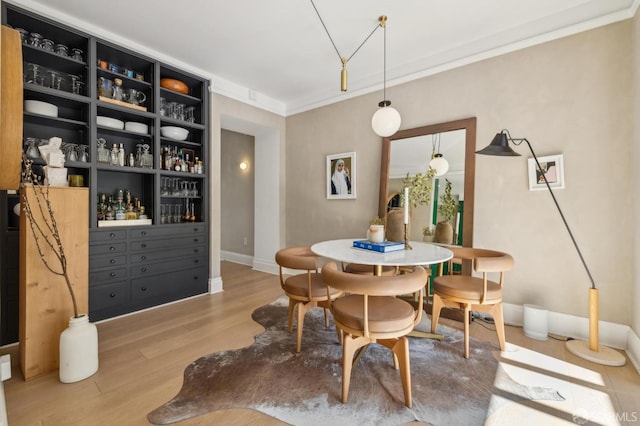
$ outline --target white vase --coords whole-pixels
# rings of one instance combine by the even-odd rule
[[[95,324],[90,323],[88,315],[83,315],[77,318],[71,316],[68,328],[63,331],[60,336],[59,353],[59,378],[62,383],[73,383],[89,377],[95,373],[98,369],[98,342],[97,329]]]

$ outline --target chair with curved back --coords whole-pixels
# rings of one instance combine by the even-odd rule
[[[482,277],[476,277],[469,275],[446,275],[438,276],[433,279],[433,304],[431,330],[435,333],[441,310],[444,306],[458,308],[464,311],[463,321],[464,325],[464,357],[469,359],[469,324],[471,311],[489,312],[493,317],[501,351],[505,349],[505,337],[502,301],[504,278],[504,273],[513,268],[514,261],[511,255],[499,251],[467,247],[447,246],[453,253],[453,259],[460,261],[471,261],[473,270],[482,273]],[[498,275],[498,282],[490,281],[487,276],[491,273]],[[452,271],[451,263],[448,269]]]
[[[288,329],[291,333],[293,326],[293,314],[297,306],[297,329],[296,352],[300,352],[301,348],[304,318],[307,312],[316,307],[324,307],[325,327],[329,327],[329,320],[327,314],[329,300],[340,296],[342,292],[333,290],[328,293],[327,287],[319,272],[318,257],[311,251],[310,247],[290,247],[279,250],[276,254],[275,259],[279,267],[280,284],[285,293],[289,298],[288,321]],[[305,273],[284,277],[283,268],[306,271]]]
[[[379,276],[352,274],[339,270],[335,262],[329,262],[323,266],[321,274],[329,289],[335,289],[348,294],[330,302],[330,307],[336,326],[343,334],[343,353],[342,402],[347,403],[352,367],[366,346],[372,343],[378,343],[390,349],[394,356],[394,368],[399,367],[404,394],[405,406],[412,408],[409,350],[407,335],[421,319],[422,309],[415,309],[410,303],[394,296],[415,292],[420,294],[418,306],[422,306],[422,291],[426,278],[426,271],[421,267],[416,267],[413,272],[401,275],[387,276]]]

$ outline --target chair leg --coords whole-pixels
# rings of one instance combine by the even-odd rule
[[[411,376],[410,371],[410,363],[408,339],[404,335],[398,339],[392,350],[398,360],[400,369],[400,373],[404,394],[405,404],[408,408],[412,408]]]
[[[464,307],[464,356],[467,360],[469,357],[469,327],[470,327],[469,323],[471,310],[469,304],[465,304]]]
[[[293,317],[296,303],[297,303],[295,300],[290,298],[289,300],[288,315],[288,330],[290,334],[292,332],[293,324]]]
[[[492,311],[491,311],[494,319],[494,323],[496,330],[499,344],[501,351],[505,351],[505,345],[506,341],[505,336],[504,323],[502,303],[500,303],[493,306]]]
[[[445,306],[440,296],[433,294],[432,308],[431,329],[431,333],[435,333],[442,307]]]
[[[311,303],[301,303],[298,305],[297,326],[297,334],[296,351],[298,354],[301,350],[302,337],[304,320],[306,313],[315,306]]]
[[[343,352],[343,359],[342,366],[343,370],[342,385],[342,403],[347,403],[348,397],[352,368],[354,361],[354,356],[357,350],[363,346],[369,344],[372,340],[362,337],[355,338],[350,334],[346,334],[344,337]]]
[[[328,309],[326,308],[323,309],[324,313],[325,327],[328,328],[329,326],[329,324]]]

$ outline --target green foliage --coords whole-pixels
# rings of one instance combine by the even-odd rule
[[[384,225],[384,219],[383,219],[379,217],[374,217],[376,218],[373,218],[369,221],[369,225]]]
[[[431,226],[427,226],[423,227],[423,235],[426,236],[431,236],[435,235],[435,229]]]
[[[442,216],[444,221],[447,222],[451,220],[455,216],[457,204],[451,193],[452,186],[451,182],[447,179],[445,179],[445,190],[443,194],[440,198],[440,202],[438,208],[438,213]]]
[[[416,208],[419,205],[429,204],[431,200],[431,194],[433,190],[433,179],[435,175],[435,170],[430,167],[426,174],[418,173],[414,176],[407,175],[403,180],[403,187],[409,187],[409,197],[412,207]],[[402,202],[403,206],[405,202],[404,197],[404,190],[401,194]]]

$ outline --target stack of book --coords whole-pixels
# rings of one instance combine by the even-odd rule
[[[353,243],[353,247],[358,248],[384,253],[402,250],[404,249],[404,242],[383,241],[385,242],[374,242],[367,240],[354,240]]]

